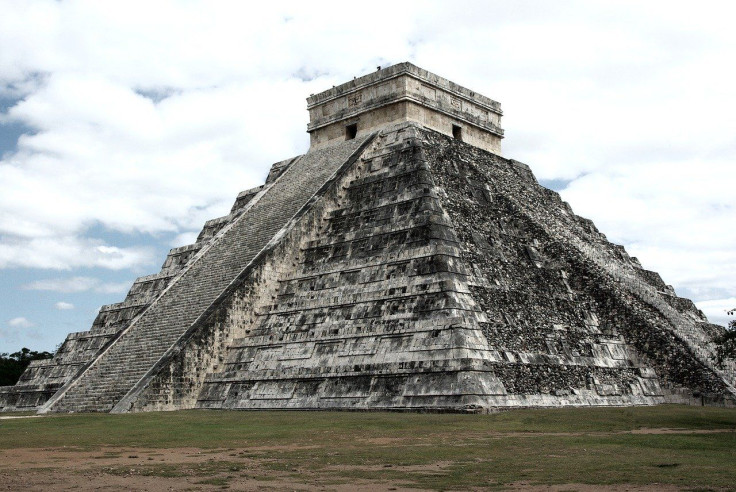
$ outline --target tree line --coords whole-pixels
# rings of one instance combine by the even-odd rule
[[[730,359],[736,359],[736,320],[731,320],[725,332],[716,339],[716,353],[714,358],[717,365],[722,367],[725,360]],[[728,316],[732,316],[736,314],[736,309],[734,309],[728,312]]]
[[[0,353],[0,386],[14,385],[28,366],[32,360],[45,359],[51,358],[54,355],[45,351],[40,352],[31,350],[24,347],[20,351],[12,353]]]

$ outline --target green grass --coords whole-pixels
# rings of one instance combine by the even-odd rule
[[[256,461],[264,478],[272,475],[296,479],[306,475],[322,484],[343,483],[356,479],[378,480],[433,489],[483,487],[493,488],[520,481],[536,484],[671,484],[691,488],[731,490],[736,482],[736,410],[704,407],[659,406],[655,407],[519,410],[489,415],[325,412],[235,412],[189,411],[117,415],[99,414],[51,415],[43,418],[0,420],[0,449],[65,447],[80,450],[99,450],[108,446],[150,448],[150,452],[168,448],[198,448],[228,457],[197,467],[173,464],[143,464],[135,467],[138,474],[157,476],[202,476],[205,484],[226,485]],[[641,428],[681,428],[682,432],[647,434],[630,432]],[[130,467],[123,466],[106,470],[110,474],[124,474]],[[730,432],[702,433],[692,431],[730,429]]]

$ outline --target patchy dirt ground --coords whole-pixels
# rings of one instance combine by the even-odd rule
[[[52,490],[332,490],[336,491],[419,490],[605,491],[711,491],[732,490],[736,479],[736,422],[729,411],[656,409],[572,412],[521,412],[490,417],[400,415],[394,414],[263,413],[245,414],[188,412],[119,416],[75,415],[40,418],[33,416],[0,416],[0,490],[47,491]],[[598,418],[587,428],[570,422]]]
[[[5,464],[0,472],[0,490],[130,490],[153,491],[186,490],[220,490],[224,489],[243,490],[334,490],[341,491],[398,490],[411,490],[399,484],[386,483],[381,477],[382,468],[368,467],[363,469],[376,471],[376,480],[357,479],[343,480],[331,478],[327,480],[308,470],[291,469],[277,472],[265,466],[263,461],[247,457],[259,448],[211,450],[191,449],[108,448],[92,452],[63,448],[48,449],[19,449],[0,452],[0,462]],[[447,465],[439,463],[434,467],[406,467],[412,471],[439,469]],[[338,473],[349,468],[336,466],[331,470]],[[283,451],[294,451],[294,447],[284,447]],[[279,451],[273,447],[269,447],[267,451]]]
[[[261,451],[288,452],[306,448],[289,446],[271,448],[226,449],[206,450],[195,448],[157,449],[145,448],[119,448],[111,447],[88,451],[70,448],[28,449],[5,450],[0,452],[0,490],[46,491],[51,490],[125,490],[148,491],[193,490],[276,490],[389,491],[428,490],[412,487],[400,479],[382,477],[384,471],[391,470],[393,477],[397,473],[441,474],[453,463],[440,461],[429,465],[365,465],[343,465],[327,466],[325,470],[298,469],[276,470],[269,465],[272,459],[253,458]],[[604,491],[615,492],[674,491],[686,489],[664,484],[599,486],[572,484],[540,486],[522,482],[505,485],[501,490],[527,491]],[[373,479],[340,476],[351,471],[369,472]],[[672,432],[668,428],[661,432]],[[324,471],[330,472],[326,477]]]

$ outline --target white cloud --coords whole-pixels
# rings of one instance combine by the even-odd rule
[[[100,280],[92,277],[73,277],[69,278],[46,279],[32,282],[23,286],[24,289],[31,290],[45,290],[66,293],[73,293],[86,291],[91,289],[100,283]]]
[[[133,282],[120,282],[114,283],[110,282],[106,282],[99,285],[94,288],[95,292],[112,294],[117,293],[126,293],[130,288]]]
[[[200,232],[184,232],[184,233],[177,235],[171,243],[172,248],[174,247],[178,247],[195,243],[198,236]]]
[[[64,270],[80,267],[101,267],[114,270],[119,270],[152,263],[153,259],[153,251],[148,247],[118,247],[105,245],[103,240],[65,235],[61,236],[45,235],[41,237],[30,237],[6,236],[0,246],[0,268],[15,267],[27,267]]]
[[[61,301],[59,301],[54,305],[57,310],[70,310],[74,309],[74,305],[70,303]]]
[[[29,328],[34,326],[34,324],[24,317],[17,317],[11,319],[7,321],[7,325],[12,328]]]
[[[47,279],[35,281],[24,285],[23,288],[27,290],[34,290],[51,291],[65,293],[75,293],[88,291],[92,291],[100,293],[124,293],[131,287],[131,282],[114,283],[108,282],[106,283],[97,278],[77,276],[77,277]]]

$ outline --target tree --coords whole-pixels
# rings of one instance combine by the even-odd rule
[[[724,361],[728,359],[736,359],[736,320],[731,320],[727,328],[724,333],[715,339],[716,347],[716,351],[714,359],[718,367],[723,367]],[[727,312],[730,317],[736,314],[736,309]]]
[[[45,351],[42,352],[34,351],[24,347],[20,351],[10,354],[4,353],[0,353],[0,386],[14,385],[18,381],[20,377],[32,360],[45,359],[51,358],[54,355]]]

